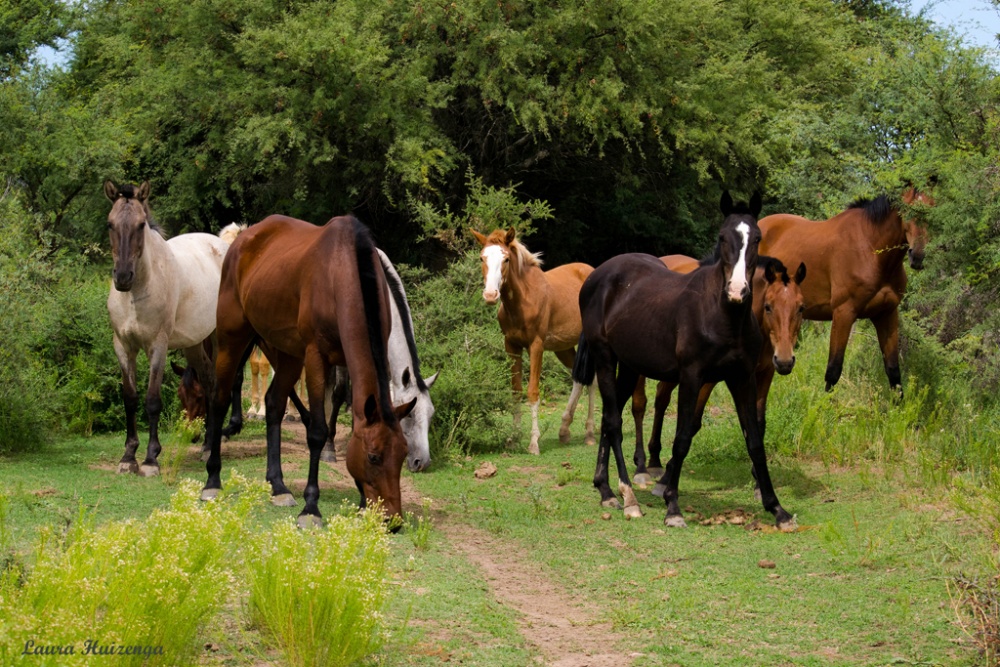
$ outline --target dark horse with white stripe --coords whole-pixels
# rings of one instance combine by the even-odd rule
[[[391,405],[387,345],[390,328],[390,298],[383,269],[368,229],[352,217],[334,218],[322,227],[283,216],[270,216],[241,234],[228,252],[223,265],[217,314],[219,348],[216,365],[218,384],[205,433],[211,452],[207,466],[208,478],[202,498],[214,498],[221,487],[220,426],[228,404],[228,389],[255,339],[263,342],[277,370],[266,395],[268,456],[267,475],[275,504],[289,504],[292,495],[283,482],[280,464],[280,429],[289,394],[305,367],[310,420],[306,431],[311,460],[299,525],[320,524],[318,473],[320,453],[327,440],[328,425],[325,416],[325,391],[334,365],[347,365],[352,383],[353,432],[348,448],[346,465],[361,494],[362,508],[368,499],[381,500],[384,513],[402,517],[399,476],[408,447],[398,422],[412,410],[415,400],[396,409]]]
[[[677,427],[671,458],[659,483],[665,485],[666,526],[686,526],[677,500],[680,470],[699,426],[696,413],[699,392],[704,384],[725,382],[734,400],[750,458],[756,471],[765,509],[774,514],[779,529],[794,530],[796,520],[779,505],[769,474],[756,415],[754,373],[762,343],[761,331],[752,311],[752,279],[757,262],[760,233],[756,220],[761,208],[761,195],[755,194],[749,205],[735,205],[727,192],[720,202],[724,217],[713,262],[685,275],[668,270],[658,258],[643,254],[627,254],[610,259],[595,270],[585,282],[579,296],[583,325],[573,379],[588,385],[596,375],[603,402],[601,436],[594,482],[605,506],[619,506],[608,482],[609,454],[613,449],[619,475],[619,491],[624,495],[627,515],[638,516],[622,451],[622,411],[640,375],[679,385]]]

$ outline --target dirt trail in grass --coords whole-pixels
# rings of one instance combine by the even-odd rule
[[[609,652],[625,638],[613,630],[610,622],[599,622],[600,614],[591,604],[552,581],[519,545],[496,537],[446,514],[436,516],[435,527],[446,536],[446,542],[455,553],[465,558],[479,569],[497,601],[518,612],[518,623],[521,635],[543,655],[545,665],[552,667],[628,667],[637,655],[624,652]],[[421,497],[407,474],[401,477],[401,488],[404,510],[420,514]],[[301,424],[286,424],[282,427],[294,433],[291,451],[305,446],[305,433]],[[343,476],[333,485],[354,488],[342,457],[338,457],[338,462],[331,466]],[[338,446],[349,434],[349,428],[339,428],[337,435]]]

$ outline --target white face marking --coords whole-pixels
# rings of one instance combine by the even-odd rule
[[[499,295],[500,288],[502,284],[502,266],[506,253],[500,246],[494,245],[490,245],[483,249],[481,255],[486,262],[487,270],[483,295],[486,300],[491,303],[495,302]]]
[[[728,286],[728,295],[731,301],[737,302],[742,301],[743,293],[747,286],[746,271],[746,253],[749,241],[749,226],[745,223],[741,222],[736,228],[741,235],[743,240],[738,260],[733,270]]]

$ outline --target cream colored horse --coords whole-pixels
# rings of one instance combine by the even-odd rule
[[[157,458],[161,450],[158,435],[158,424],[162,403],[160,393],[168,349],[182,349],[189,364],[194,367],[201,382],[212,391],[215,385],[214,362],[202,343],[214,334],[222,262],[230,244],[241,228],[231,224],[217,236],[201,233],[183,234],[166,241],[152,220],[148,205],[150,189],[148,181],[137,187],[129,184],[119,185],[107,180],[103,190],[113,204],[108,221],[114,264],[112,284],[107,304],[114,335],[114,348],[121,368],[127,431],[124,454],[117,469],[119,473],[130,472],[152,477],[160,472]],[[149,421],[150,434],[146,458],[139,467],[135,456],[139,443],[136,425],[138,401],[136,359],[140,349],[146,353],[150,366],[145,405]]]

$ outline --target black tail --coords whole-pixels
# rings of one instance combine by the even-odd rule
[[[593,382],[595,375],[595,365],[593,359],[590,354],[589,345],[582,332],[578,342],[575,359],[572,371],[572,377],[575,382],[585,385],[589,385]]]
[[[389,376],[388,361],[384,342],[381,317],[381,295],[375,265],[376,246],[367,227],[357,220],[352,218],[355,235],[355,245],[358,274],[364,305],[364,314],[367,326],[371,352],[378,380],[380,409],[383,420],[390,425],[397,423],[389,392]]]

